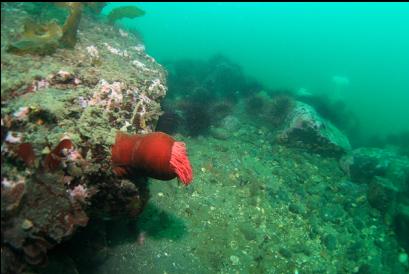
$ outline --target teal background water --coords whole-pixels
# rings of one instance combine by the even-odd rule
[[[272,89],[296,89],[304,88],[314,94],[326,94],[337,99],[345,100],[361,121],[361,130],[368,138],[373,135],[381,136],[409,129],[409,50],[409,3],[212,3],[112,3],[104,9],[104,14],[114,6],[129,5],[136,5],[146,11],[146,16],[134,19],[124,19],[123,23],[138,30],[143,36],[148,52],[160,62],[185,58],[198,59],[206,59],[215,54],[222,53],[241,65],[244,71]],[[336,84],[333,80],[334,76],[346,78],[350,84]]]

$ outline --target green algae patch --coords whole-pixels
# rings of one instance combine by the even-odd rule
[[[20,97],[20,98],[15,105],[13,104],[16,108],[24,106],[27,106],[31,108],[35,111],[43,110],[47,112],[51,115],[57,117],[63,116],[68,111],[65,107],[65,102],[70,95],[70,91],[65,91],[49,88],[39,92],[30,93]]]
[[[104,111],[99,107],[91,106],[83,110],[81,117],[78,121],[77,130],[79,134],[93,144],[103,144],[109,146],[115,143],[115,138],[116,130],[112,128],[109,122],[109,117],[108,113]]]

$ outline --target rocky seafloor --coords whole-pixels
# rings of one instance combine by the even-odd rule
[[[268,130],[244,124],[227,141],[209,137],[186,140],[195,172],[194,182],[187,189],[182,186],[156,181],[150,182],[151,198],[147,207],[134,227],[130,229],[122,224],[113,224],[115,231],[122,231],[122,237],[111,233],[108,238],[112,254],[103,265],[96,268],[92,273],[212,273],[407,273],[408,267],[405,252],[391,227],[385,223],[383,212],[370,206],[367,185],[353,183],[341,169],[338,160],[271,143],[271,135]]]
[[[347,136],[305,103],[295,102],[278,131],[274,130],[245,114],[244,107],[238,104],[231,113],[212,126],[209,133],[192,137],[182,132],[174,135],[176,139],[186,142],[194,173],[194,182],[186,187],[175,181],[165,182],[142,178],[119,178],[112,173],[110,155],[116,132],[145,133],[153,131],[162,112],[161,103],[167,92],[166,70],[147,54],[138,36],[84,14],[79,25],[78,41],[73,49],[58,48],[52,55],[17,55],[7,51],[8,46],[16,40],[22,31],[24,21],[31,16],[26,7],[2,4],[1,95],[2,141],[1,196],[1,257],[2,273],[272,273],[407,273],[409,269],[408,257],[409,243],[409,159],[391,149],[351,148]]]

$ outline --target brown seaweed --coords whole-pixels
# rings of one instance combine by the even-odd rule
[[[21,37],[22,38],[8,46],[8,51],[17,54],[21,54],[32,53],[42,55],[50,54],[54,52],[59,46],[59,41],[63,35],[61,27],[54,21],[48,23],[43,25],[37,24],[33,22],[29,22],[25,24],[23,34],[22,32]]]
[[[54,20],[46,24],[38,24],[30,21],[26,24],[19,40],[9,45],[7,51],[18,54],[28,54],[26,53],[42,55],[52,54],[58,48],[62,47],[69,48],[73,48],[77,41],[77,33],[80,22],[83,9],[83,4],[79,2],[62,2],[55,5],[69,9],[69,15],[61,28]]]
[[[134,18],[142,16],[146,13],[142,10],[135,6],[121,6],[123,7],[114,8],[108,15],[108,19],[111,24],[115,23],[115,21],[116,21],[123,18]]]
[[[67,19],[62,29],[63,31],[63,35],[60,41],[61,46],[65,47],[72,48],[74,47],[77,41],[77,32],[81,18],[82,13],[83,9],[83,4],[79,2],[68,2],[67,6],[70,10],[70,14]]]

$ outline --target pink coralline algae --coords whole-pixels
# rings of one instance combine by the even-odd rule
[[[68,191],[70,196],[70,199],[73,201],[77,201],[83,203],[85,203],[87,198],[90,196],[86,187],[82,185],[76,185],[73,190]]]
[[[97,89],[94,93],[92,98],[89,100],[87,104],[91,106],[94,105],[98,105],[103,106],[109,109],[122,103],[123,98],[122,91],[123,87],[121,83],[119,82],[114,82],[111,84],[105,80],[103,79],[99,81],[99,86]]]
[[[89,56],[90,56],[92,61],[98,60],[100,57],[99,52],[96,46],[92,45],[87,47],[86,46],[86,50]]]

